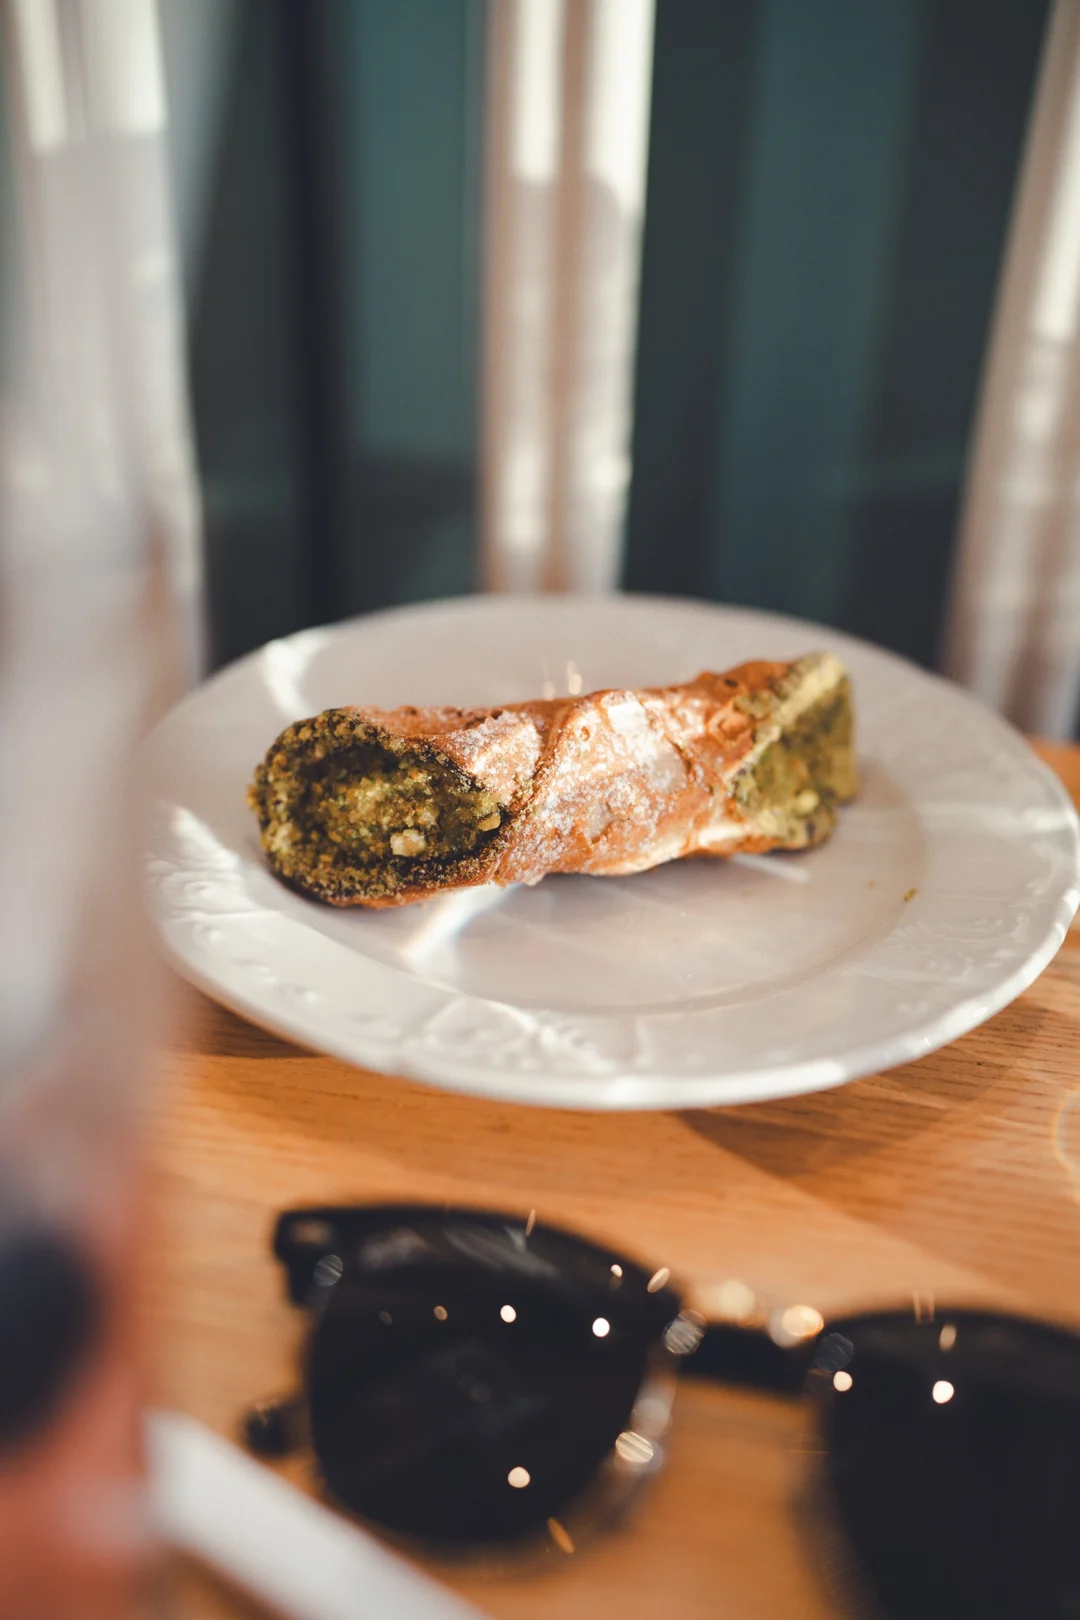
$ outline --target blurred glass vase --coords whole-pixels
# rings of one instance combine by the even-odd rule
[[[182,376],[179,307],[162,144],[165,112],[154,0],[15,0],[2,8],[4,86],[18,202],[17,277],[4,288],[4,350],[0,378],[0,1286],[0,1620],[91,1620],[130,1612],[152,1552],[143,1509],[139,1447],[138,1269],[141,1192],[139,1138],[159,998],[153,954],[144,938],[136,867],[141,813],[133,760],[140,737],[195,658],[197,516]]]

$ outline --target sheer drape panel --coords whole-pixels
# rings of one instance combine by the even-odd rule
[[[82,930],[94,918],[94,955],[99,967],[115,948],[110,920],[126,898],[124,836],[132,805],[116,803],[125,762],[165,692],[198,668],[201,624],[197,489],[192,469],[183,363],[181,304],[163,147],[166,112],[155,0],[3,0],[4,83],[18,198],[17,254],[24,293],[20,355],[5,383],[0,414],[0,601],[5,629],[0,715],[0,814],[6,834],[0,869],[0,953],[5,965],[0,1025],[7,1033],[35,1018],[35,1035],[64,1029],[61,991]],[[57,726],[62,724],[64,792],[57,792]]]
[[[489,13],[484,348],[484,482],[482,547],[485,583],[497,589],[611,589],[619,577],[629,472],[632,383],[649,114],[654,0],[493,0]]]
[[[1075,0],[1057,0],[1046,40],[987,363],[974,451],[969,468],[945,662],[949,672],[1023,727],[1050,736],[1067,736],[1074,725],[1080,688],[1080,4]]]
[[[170,592],[180,606],[189,674],[201,663],[201,571],[198,488],[193,467],[184,358],[181,277],[175,245],[165,147],[167,113],[156,0],[5,0],[2,10],[10,112],[21,225],[19,254],[26,296],[24,382],[8,406],[49,434],[59,454],[85,457],[87,486],[104,511],[116,503],[115,524],[142,523],[153,534]],[[122,489],[136,502],[130,515],[120,515]],[[71,245],[77,225],[84,233],[77,247]]]

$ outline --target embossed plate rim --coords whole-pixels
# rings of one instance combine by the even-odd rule
[[[1013,937],[980,921],[964,955],[953,940],[968,892],[950,895],[938,871],[911,914],[853,961],[824,970],[805,986],[762,999],[761,1062],[700,1060],[703,1043],[724,1044],[725,1035],[754,1015],[711,1013],[713,1024],[698,1020],[682,1066],[651,1059],[665,1015],[583,1014],[515,1006],[428,984],[324,937],[271,902],[254,904],[240,855],[218,846],[193,851],[158,819],[148,853],[148,898],[167,954],[183,976],[229,1008],[274,1032],[362,1067],[391,1072],[456,1091],[528,1103],[585,1108],[683,1108],[761,1100],[820,1090],[921,1056],[973,1028],[1025,990],[1056,953],[1077,907],[1080,824],[1062,785],[1013,729],[954,686],[864,642],[779,616],[662,598],[628,596],[595,601],[591,611],[641,623],[682,615],[719,633],[750,630],[767,653],[771,637],[801,637],[805,647],[830,646],[857,665],[882,704],[917,714],[916,733],[931,750],[918,768],[933,781],[935,710],[965,720],[964,745],[986,754],[1024,803],[994,802],[993,788],[964,789],[986,815],[977,835],[994,842],[993,823],[1028,814],[1047,849],[1044,889],[997,903],[1014,919]],[[276,648],[290,656],[380,627],[456,621],[478,614],[490,626],[518,615],[589,612],[577,599],[556,607],[551,599],[461,598],[397,609],[290,637],[240,661],[188,696],[160,725],[150,746],[174,745],[192,714],[206,713],[219,682],[243,680]],[[805,997],[815,990],[856,994],[881,1027],[867,1038],[834,1041],[826,1028],[800,1052],[767,1047],[765,1026],[788,995]],[[946,828],[926,833],[931,867],[963,802],[935,806]],[[941,979],[950,947],[974,989]],[[181,898],[201,885],[216,901],[208,913]],[[927,936],[921,958],[910,940],[921,928]],[[1024,946],[1019,941],[1030,919],[1038,931]],[[898,756],[918,776],[913,752]]]

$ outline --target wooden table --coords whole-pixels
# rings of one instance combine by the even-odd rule
[[[163,1397],[228,1434],[251,1398],[290,1387],[302,1323],[286,1303],[266,1245],[273,1212],[294,1202],[402,1198],[462,1200],[539,1215],[596,1235],[693,1283],[738,1276],[777,1302],[809,1302],[826,1311],[928,1293],[943,1301],[991,1303],[1080,1320],[1080,937],[1077,933],[1029,993],[977,1031],[920,1062],[824,1094],[724,1111],[592,1115],[487,1103],[356,1070],[287,1045],[186,992],[191,1017],[170,1058],[171,1080],[155,1131],[163,1246],[154,1310]],[[622,1527],[551,1574],[494,1575],[479,1569],[450,1577],[485,1613],[508,1620],[591,1620],[617,1614],[620,1620],[812,1620],[832,1613],[792,1505],[803,1475],[804,1419],[781,1402],[685,1384],[680,1394],[667,1468]],[[175,1611],[184,1620],[233,1620],[255,1612],[192,1570],[176,1572]],[[1080,792],[1080,748],[1042,748],[1076,795]]]

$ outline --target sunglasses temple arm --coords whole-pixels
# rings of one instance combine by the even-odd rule
[[[782,1395],[794,1396],[801,1393],[814,1356],[817,1341],[816,1337],[787,1346],[779,1345],[763,1331],[718,1323],[707,1324],[698,1348],[684,1358],[681,1365],[682,1375]]]

